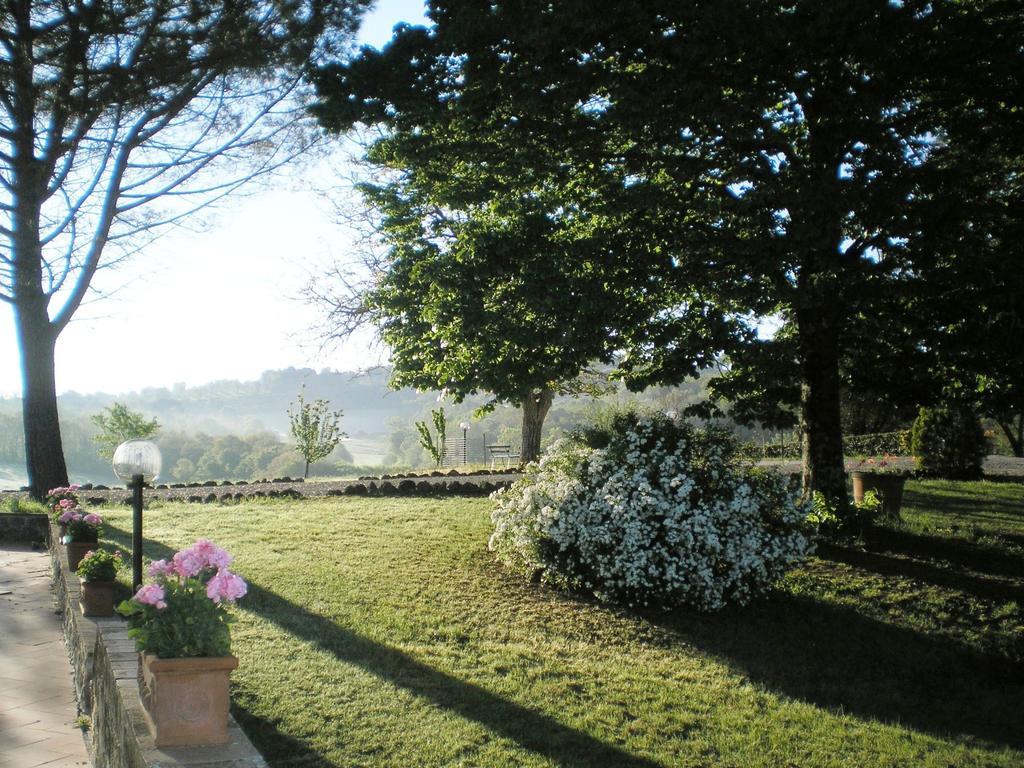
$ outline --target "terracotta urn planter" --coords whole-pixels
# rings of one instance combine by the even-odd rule
[[[75,541],[66,543],[66,547],[70,570],[74,573],[81,561],[88,552],[97,548],[98,544],[96,541],[89,542]]]
[[[82,581],[79,600],[80,607],[84,615],[88,617],[110,617],[114,615],[114,605],[116,582],[110,581]]]
[[[867,492],[874,491],[881,501],[883,515],[892,519],[899,520],[902,497],[906,476],[900,474],[853,471],[851,475],[855,503],[860,504]]]
[[[142,653],[140,667],[140,694],[148,722],[157,746],[214,745],[228,743],[229,691],[230,672],[239,665],[235,656],[162,659],[151,653]]]

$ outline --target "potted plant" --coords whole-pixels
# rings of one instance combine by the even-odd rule
[[[225,607],[244,595],[248,589],[245,581],[227,569],[232,559],[228,552],[201,538],[191,547],[176,553],[170,561],[162,560],[152,563],[148,571],[151,581],[141,586],[134,596],[120,605],[117,610],[128,619],[129,631],[141,653],[140,694],[157,746],[204,745],[226,743],[228,739],[229,675],[239,662],[230,652],[230,615]]]
[[[94,513],[86,513],[78,506],[65,508],[57,519],[66,528],[61,540],[66,545],[70,569],[75,571],[82,559],[88,551],[96,548],[103,521],[101,517]]]
[[[50,509],[54,523],[59,524],[61,540],[68,530],[65,523],[60,522],[60,517],[69,509],[80,507],[77,492],[81,486],[74,484],[67,487],[59,487],[49,490],[45,501]]]
[[[854,501],[858,505],[863,504],[866,494],[873,491],[881,502],[881,512],[883,516],[896,520],[900,520],[900,510],[904,485],[910,472],[894,464],[894,457],[887,455],[881,458],[869,457],[862,459],[851,473]]]
[[[120,553],[97,549],[86,553],[76,570],[81,580],[80,606],[84,615],[92,617],[108,617],[114,615],[114,599],[117,572],[123,561]]]

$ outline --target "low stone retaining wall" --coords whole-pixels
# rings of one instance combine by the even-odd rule
[[[32,543],[41,543],[47,541],[48,529],[48,517],[42,514],[16,513],[14,514],[0,514],[0,541]]]
[[[64,631],[71,659],[76,690],[81,711],[91,716],[91,749],[95,768],[183,768],[191,766],[213,768],[266,768],[265,761],[231,717],[229,725],[230,742],[222,746],[157,748],[147,725],[138,691],[139,659],[133,640],[127,636],[127,623],[119,617],[95,618],[83,616],[79,608],[80,580],[70,570],[65,548],[57,544],[50,549],[57,596],[63,608]],[[51,541],[57,541],[57,530],[50,528]]]

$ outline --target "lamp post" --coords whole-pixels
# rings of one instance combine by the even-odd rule
[[[465,465],[468,463],[468,440],[467,436],[470,425],[466,421],[459,423],[463,433],[463,451],[462,464]]]
[[[162,464],[161,453],[155,443],[145,440],[133,439],[121,443],[115,450],[112,463],[114,474],[132,490],[133,522],[132,556],[133,568],[133,590],[137,591],[142,584],[142,530],[143,486],[158,477]]]

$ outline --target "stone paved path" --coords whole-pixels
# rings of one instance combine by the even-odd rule
[[[50,558],[46,551],[33,551],[30,547],[0,543],[0,768],[57,768],[86,767],[91,765],[81,730],[76,727],[77,708],[69,663],[51,584]]]

